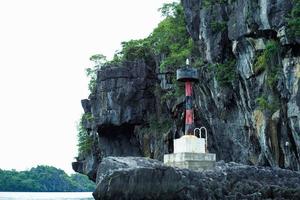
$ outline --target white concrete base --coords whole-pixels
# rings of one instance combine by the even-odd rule
[[[206,153],[175,153],[173,154],[165,154],[164,157],[164,164],[168,165],[169,166],[183,168],[199,171],[208,170],[208,169],[212,169],[215,167],[216,159],[216,154]]]
[[[213,169],[215,166],[216,158],[216,154],[208,153],[205,152],[205,139],[203,138],[197,138],[196,136],[190,135],[186,135],[174,140],[174,153],[172,154],[165,154],[164,157],[164,163],[169,166],[183,168],[200,171],[208,169]]]
[[[185,135],[178,139],[175,139],[174,142],[174,153],[181,153],[185,152],[198,153],[205,153],[205,139],[203,138],[199,138],[193,135]]]

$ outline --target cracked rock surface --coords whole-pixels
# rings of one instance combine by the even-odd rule
[[[300,199],[300,173],[288,170],[278,168],[274,169],[268,168],[249,166],[231,162],[231,163],[218,162],[214,171],[198,172],[169,167],[156,160],[138,157],[108,157],[103,159],[98,169],[97,176],[97,189],[93,194],[96,199],[177,199],[250,199]]]

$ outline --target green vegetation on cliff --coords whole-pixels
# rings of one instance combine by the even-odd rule
[[[95,92],[96,84],[96,72],[103,67],[113,65],[117,65],[123,62],[139,60],[143,59],[147,63],[153,65],[155,62],[157,66],[159,66],[161,71],[174,71],[178,68],[184,65],[187,58],[191,58],[192,64],[198,67],[203,65],[202,59],[196,58],[197,49],[187,31],[184,16],[183,6],[179,3],[174,2],[165,4],[159,9],[164,18],[153,31],[149,36],[143,39],[126,41],[121,43],[122,49],[116,53],[111,61],[107,61],[105,56],[98,54],[92,56],[90,60],[94,62],[94,67],[86,69],[86,75],[90,78],[89,89],[93,94]]]
[[[153,33],[150,35],[149,40],[151,41],[155,55],[164,57],[161,62],[160,67],[163,69],[177,68],[183,66],[186,58],[190,57],[193,49],[193,42],[188,33],[186,29],[186,25],[185,23],[183,9],[181,5],[176,3],[172,3],[170,4],[166,4],[160,9],[165,19],[159,23],[158,27],[154,29]]]
[[[258,56],[256,61],[254,65],[254,69],[255,73],[259,73],[267,69],[270,64],[270,62],[278,52],[279,50],[279,45],[277,41],[272,40],[267,42],[266,47],[262,53]]]
[[[276,85],[278,79],[281,66],[281,63],[277,60],[280,56],[280,50],[281,52],[280,46],[278,42],[273,40],[271,40],[266,43],[266,48],[259,55],[256,59],[255,63],[254,64],[254,70],[255,74],[258,74],[264,71],[268,72],[267,73],[267,83],[270,88],[273,89]]]
[[[236,79],[236,73],[235,68],[236,60],[235,62],[234,58],[223,63],[218,63],[216,66],[216,79],[221,86],[231,85],[230,84],[231,82]]]
[[[264,111],[270,111],[271,113],[272,114],[278,110],[279,108],[279,102],[275,99],[268,99],[268,97],[264,95],[263,96],[259,96],[261,97],[256,98],[256,101],[258,105],[259,110]]]
[[[300,37],[300,0],[295,0],[293,1],[294,5],[291,11],[290,17],[288,19],[288,30],[289,34],[293,37]]]
[[[147,38],[136,40],[131,40],[126,42],[122,42],[122,49],[117,53],[115,55],[113,60],[108,63],[116,63],[126,61],[133,61],[139,59],[143,59],[147,62],[157,62],[162,70],[170,70],[175,69],[182,66],[187,58],[191,57],[192,52],[195,48],[192,40],[187,32],[186,27],[182,5],[176,2],[172,3],[164,4],[160,10],[164,18]]]
[[[235,2],[237,0],[203,0],[202,3],[203,7],[209,7],[216,4],[230,4]]]
[[[74,192],[93,191],[95,188],[95,184],[86,177],[86,176],[78,174],[73,174],[69,176],[62,170],[58,169],[54,167],[46,166],[37,166],[36,168],[32,168],[28,171],[20,171],[20,172],[13,170],[0,170],[0,191],[30,192]]]
[[[92,139],[89,135],[88,130],[85,128],[84,123],[93,120],[93,117],[91,113],[86,113],[84,114],[83,114],[77,127],[78,136],[77,134],[78,140],[78,152],[79,156],[84,156],[90,153],[91,152],[92,144]]]
[[[226,22],[222,21],[224,22],[212,21],[210,24],[211,28],[213,32],[221,32],[225,31],[227,27]]]
[[[91,68],[87,68],[86,70],[86,74],[89,79],[88,87],[91,93],[95,92],[96,86],[97,71],[103,67],[107,61],[105,56],[101,54],[96,54],[90,57],[90,61],[92,61],[94,62],[94,66]]]

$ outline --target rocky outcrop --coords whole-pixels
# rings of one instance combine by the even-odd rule
[[[224,1],[182,0],[185,11],[187,26],[189,32],[199,49],[199,55],[207,64],[200,69],[201,80],[195,89],[197,124],[206,126],[209,130],[209,150],[216,153],[218,159],[256,165],[278,166],[295,170],[300,170],[300,159],[299,133],[300,129],[299,106],[299,55],[299,38],[292,38],[287,32],[287,20],[294,2],[287,0],[246,0]],[[227,83],[222,85],[218,79],[218,68],[220,64],[228,70],[221,76],[226,76],[226,72],[234,74]],[[275,43],[274,47],[278,52],[266,59],[264,69],[259,69],[262,54],[267,54],[270,42]],[[229,66],[230,61],[235,62],[234,67]],[[231,67],[232,72],[228,71]]]
[[[94,117],[94,123],[98,125],[100,124],[104,126],[108,124],[119,126],[123,124],[132,124],[134,125],[143,123],[148,113],[154,112],[154,97],[151,91],[154,87],[157,78],[152,67],[147,65],[142,61],[137,61],[135,62],[124,62],[121,67],[117,67],[111,66],[103,70],[98,70],[96,92],[90,98],[92,107],[91,111]]]
[[[203,173],[164,166],[161,162],[152,159],[133,157],[108,157],[103,159],[99,167],[97,174],[97,189],[93,194],[96,199],[185,199],[183,200],[194,199],[300,199],[300,174],[289,170],[264,168],[260,167],[248,166],[235,163],[230,163],[218,162],[215,171],[207,171]]]
[[[103,157],[112,156],[143,156],[140,148],[140,144],[134,133],[136,128],[134,127],[146,122],[148,116],[155,112],[155,100],[153,92],[157,79],[154,72],[155,68],[147,65],[144,61],[123,62],[121,66],[110,65],[104,69],[98,71],[97,78],[96,88],[95,92],[90,95],[89,99],[82,100],[82,106],[86,114],[90,115],[90,118],[85,118],[82,125],[87,129],[93,141],[92,150],[90,154],[83,157],[78,157],[77,162],[73,162],[73,169],[78,172],[88,175],[92,180],[95,180],[97,168]]]
[[[106,199],[117,197],[143,199],[158,198],[175,199],[196,199],[204,196],[213,199],[232,199],[295,198],[299,198],[299,173],[278,169],[278,167],[294,170],[300,170],[300,53],[299,38],[288,35],[287,20],[293,5],[292,0],[211,0],[182,0],[188,31],[197,47],[199,53],[196,57],[205,63],[200,69],[200,82],[194,85],[195,121],[196,126],[205,126],[208,130],[208,150],[217,155],[217,160],[232,161],[252,166],[219,163],[215,172],[206,172],[202,174],[163,166],[160,162],[141,158],[113,158],[109,156],[143,156],[162,160],[163,154],[173,152],[173,139],[180,137],[184,128],[184,97],[179,95],[174,98],[163,99],[161,94],[168,94],[172,86],[165,88],[159,88],[159,82],[156,74],[158,63],[137,60],[133,62],[124,62],[117,66],[111,65],[98,71],[96,89],[88,99],[81,101],[84,112],[90,116],[84,119],[83,124],[93,141],[90,154],[78,157],[77,162],[73,163],[74,170],[86,174],[93,180],[98,182],[98,187],[94,197]],[[262,168],[254,166],[268,166],[274,168]]]

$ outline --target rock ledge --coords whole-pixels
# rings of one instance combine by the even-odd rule
[[[165,166],[161,162],[147,158],[137,157],[105,157],[99,166],[97,174],[97,189],[93,194],[96,199],[300,199],[300,173],[298,172],[276,168],[270,168],[251,166],[234,163],[225,163],[222,161],[217,163],[215,170],[211,171],[199,172]]]

